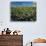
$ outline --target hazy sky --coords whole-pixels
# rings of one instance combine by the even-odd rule
[[[6,0],[4,1],[4,0],[2,0],[0,1],[0,32],[2,30],[5,28],[9,27],[12,31],[16,29],[18,30],[21,30],[23,32],[23,44],[25,45],[27,42],[31,41],[33,39],[38,37],[43,37],[43,38],[46,38],[46,0],[24,0],[24,1],[34,1],[35,2],[36,1],[37,2],[37,19],[36,22],[12,22],[10,21],[10,2],[13,1],[13,0],[10,0],[10,1]],[[18,0],[16,0],[17,2]],[[21,1],[21,0],[19,2]],[[15,0],[14,0],[15,1]],[[23,1],[23,0],[22,1]]]
[[[33,4],[33,2],[11,2],[11,6],[13,7],[20,6],[18,7],[23,6],[23,7],[26,6],[24,7],[28,6],[26,7],[34,5]]]

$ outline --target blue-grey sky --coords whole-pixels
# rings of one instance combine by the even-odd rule
[[[26,7],[31,6],[33,5],[33,2],[11,2],[11,6],[15,7],[16,6],[24,6],[22,7],[26,6],[24,7],[28,6]]]

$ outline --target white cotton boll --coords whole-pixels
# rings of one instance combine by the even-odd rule
[[[0,30],[0,35],[2,35],[1,31]]]
[[[19,32],[18,35],[22,35],[22,32]]]
[[[6,32],[4,30],[3,34],[6,35]]]

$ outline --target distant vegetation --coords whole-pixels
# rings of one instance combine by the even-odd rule
[[[11,20],[14,21],[36,21],[36,7],[14,7],[16,8],[12,7],[11,8]]]

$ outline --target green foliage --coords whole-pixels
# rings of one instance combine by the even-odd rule
[[[16,21],[17,19],[18,21],[18,17],[21,21],[21,19],[25,19],[28,20],[29,18],[29,22],[31,19],[31,21],[35,21],[36,19],[36,7],[17,7],[15,8],[11,8],[11,14],[12,16],[17,16],[17,17]],[[16,18],[16,17],[13,17],[15,18]]]

